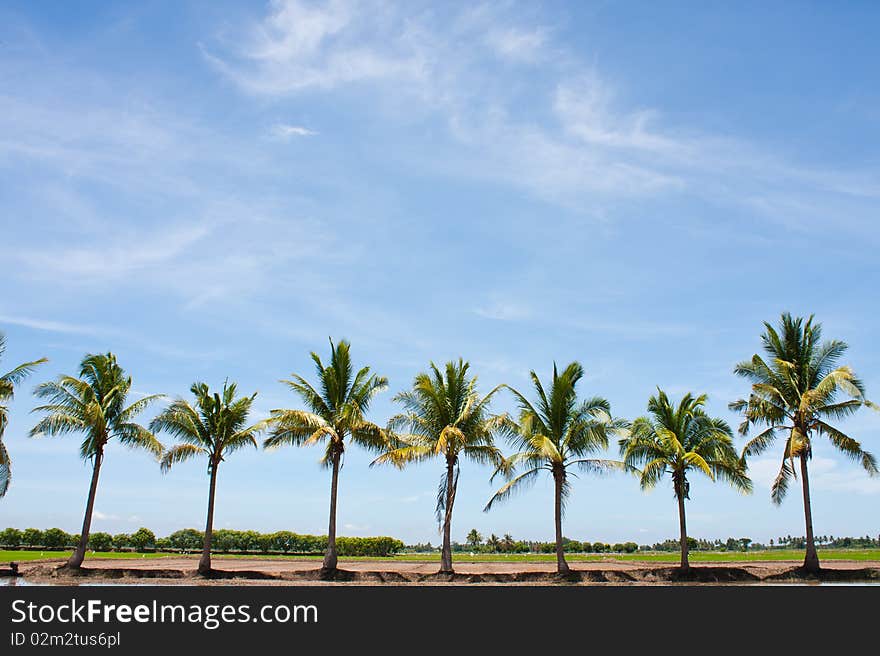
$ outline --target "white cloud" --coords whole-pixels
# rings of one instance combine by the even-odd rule
[[[503,58],[523,62],[533,62],[539,58],[543,52],[547,37],[547,32],[543,29],[528,30],[515,28],[490,30],[486,37],[487,42],[497,55]]]
[[[317,132],[302,126],[283,124],[276,124],[273,128],[273,134],[280,139],[287,140],[293,137],[304,137],[317,135]]]
[[[557,86],[553,101],[553,109],[563,128],[566,132],[589,144],[618,148],[628,148],[650,151],[672,153],[684,151],[685,145],[651,130],[650,123],[657,113],[648,109],[627,113],[614,109],[613,89],[594,72],[576,81],[564,81]]]
[[[330,89],[340,85],[370,80],[401,78],[418,79],[422,73],[422,65],[414,51],[405,46],[406,25],[394,22],[394,14],[382,3],[368,3],[333,0],[320,7],[295,0],[272,0],[267,18],[250,29],[231,51],[220,57],[203,46],[203,52],[207,60],[247,91],[262,94],[289,94],[308,89]]]

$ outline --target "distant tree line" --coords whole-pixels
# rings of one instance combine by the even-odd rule
[[[491,554],[554,553],[557,543],[531,540],[516,540],[508,533],[502,537],[492,534],[486,539],[475,529],[471,529],[464,543],[453,541],[452,550],[457,553]],[[754,542],[751,538],[701,539],[688,536],[687,540],[689,551],[739,552],[775,549],[804,549],[806,538],[788,536],[770,540],[768,544]],[[652,544],[639,544],[635,542],[612,543],[581,541],[563,538],[564,553],[605,553],[666,552],[677,552],[680,548],[680,539],[670,539]],[[880,534],[876,540],[869,536],[859,537],[849,537],[817,536],[817,545],[823,548],[880,548]],[[440,549],[429,542],[407,545],[402,553],[417,553],[436,552]]]
[[[225,553],[299,554],[306,555],[322,554],[327,548],[327,536],[319,536],[299,534],[288,531],[269,533],[221,529],[213,532],[212,550],[216,552]],[[143,527],[131,534],[121,533],[114,535],[104,532],[93,532],[89,534],[88,548],[94,551],[127,551],[148,552],[163,551],[194,552],[203,550],[204,532],[191,528],[179,530],[165,537],[158,538],[150,529]],[[78,546],[81,536],[68,533],[58,528],[42,530],[31,528],[20,530],[16,528],[7,528],[0,532],[0,545],[8,549],[28,548],[63,549]],[[391,537],[381,536],[377,537],[338,537],[337,544],[341,556],[390,556],[403,550],[404,542]]]

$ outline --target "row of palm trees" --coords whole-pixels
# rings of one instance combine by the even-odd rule
[[[682,569],[689,568],[685,502],[689,498],[691,473],[698,472],[749,493],[753,486],[747,474],[748,458],[764,452],[779,437],[785,438],[781,468],[771,490],[771,499],[779,504],[799,470],[803,491],[807,542],[804,569],[819,570],[812,524],[808,471],[814,436],[823,435],[872,475],[879,473],[875,459],[859,443],[828,423],[872,404],[865,398],[863,385],[849,367],[838,364],[848,345],[836,340],[821,342],[821,325],[783,313],[777,329],[766,322],[762,339],[765,358],[757,354],[734,369],[751,383],[750,395],[729,405],[744,417],[738,432],[745,437],[757,426],[764,428],[737,454],[730,425],[705,413],[706,396],[687,394],[675,403],[661,389],[648,401],[648,413],[631,422],[613,416],[608,401],[600,396],[579,400],[576,388],[585,371],[576,361],[559,371],[555,365],[547,385],[532,371],[532,398],[504,384],[481,396],[468,363],[461,359],[416,375],[411,388],[393,397],[403,410],[381,427],[367,419],[370,403],[389,383],[366,367],[354,371],[348,341],[331,342],[328,364],[313,352],[317,385],[296,374],[284,382],[302,401],[304,408],[272,410],[269,418],[253,423],[247,422],[255,396],[239,396],[235,384],[226,382],[220,392],[212,392],[204,382],[191,385],[192,401],[176,398],[146,428],[134,418],[162,395],[151,395],[128,404],[132,381],[111,353],[86,355],[77,377],[64,375],[36,387],[35,395],[46,402],[33,410],[44,415],[30,432],[31,436],[82,433],[81,456],[92,461],[93,470],[79,544],[67,564],[78,569],[84,560],[104,451],[110,439],[154,453],[165,473],[175,464],[194,457],[205,458],[210,481],[204,547],[198,572],[209,575],[216,484],[219,465],[228,454],[245,447],[258,447],[257,438],[265,432],[264,447],[323,445],[321,463],[331,471],[328,545],[321,570],[328,577],[337,570],[336,527],[338,481],[346,447],[352,443],[378,454],[371,465],[388,464],[400,467],[439,457],[445,464],[437,495],[436,514],[442,531],[441,572],[452,573],[451,525],[462,460],[491,466],[505,481],[484,507],[488,511],[547,472],[553,479],[557,571],[569,572],[563,549],[562,521],[575,469],[586,473],[629,472],[638,476],[643,490],[654,487],[669,474],[678,506]],[[45,359],[24,364],[0,378],[0,403],[11,397],[14,385]],[[511,391],[519,407],[518,418],[491,412],[490,403],[502,388]],[[0,493],[8,487],[10,459],[0,440]],[[598,458],[617,437],[621,460]],[[178,443],[165,449],[155,434],[166,433]],[[504,438],[515,452],[506,458],[496,443]],[[0,439],[6,422],[6,407],[0,404]]]

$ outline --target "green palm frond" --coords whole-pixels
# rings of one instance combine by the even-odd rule
[[[860,443],[834,427],[822,421],[816,421],[816,428],[819,434],[825,434],[836,448],[852,460],[860,464],[870,475],[876,475],[879,473],[876,458],[870,453],[863,450]]]
[[[52,381],[40,384],[35,390],[36,396],[48,402],[32,410],[45,415],[30,431],[30,437],[43,435],[52,436],[76,433],[85,434],[79,448],[82,459],[95,459],[101,455],[107,443],[114,438],[126,446],[143,449],[159,457],[163,448],[151,431],[134,421],[134,417],[158,397],[154,395],[146,397],[126,407],[126,401],[132,387],[132,380],[121,367],[112,353],[100,354],[87,354],[81,362],[79,378],[63,374]]]
[[[0,439],[0,497],[4,496],[8,490],[11,480],[11,459],[4,443]]]
[[[44,357],[34,361],[27,362],[17,366],[12,370],[0,376],[0,383],[7,384],[6,389],[10,389],[19,384],[28,376],[40,365],[48,362],[48,358]]]
[[[343,456],[346,438],[371,451],[381,451],[387,448],[390,439],[384,429],[364,418],[375,395],[387,388],[387,378],[370,373],[370,367],[364,367],[355,372],[352,364],[349,341],[341,340],[337,343],[330,339],[331,354],[329,363],[325,365],[318,353],[311,352],[318,383],[317,387],[298,374],[293,374],[291,379],[282,381],[300,397],[307,409],[273,409],[267,423],[269,433],[263,443],[264,448],[273,449],[283,445],[310,446],[326,440],[320,464],[330,467],[335,459]]]
[[[440,456],[445,459],[448,468],[439,485],[435,510],[439,522],[454,501],[462,458],[481,464],[493,465],[497,469],[503,466],[504,460],[501,452],[495,445],[496,437],[514,432],[515,423],[506,415],[493,415],[490,410],[491,399],[501,386],[495,388],[485,395],[480,395],[477,389],[477,377],[469,375],[469,364],[460,358],[446,364],[442,369],[431,361],[427,371],[415,375],[411,388],[395,395],[394,400],[402,406],[404,411],[388,420],[385,452],[374,460],[372,464],[391,464],[401,469],[408,464]],[[453,488],[448,487],[447,472],[454,471]]]
[[[502,486],[490,499],[484,507],[484,511],[488,512],[495,503],[503,502],[518,490],[534,483],[537,477],[545,467],[541,466],[526,471],[516,476]]]
[[[123,423],[117,425],[115,429],[115,434],[120,443],[131,448],[138,448],[148,451],[157,457],[161,456],[164,448],[152,432],[140,425],[135,423]]]
[[[637,418],[630,427],[628,436],[618,441],[625,463],[633,467],[641,466],[641,488],[648,489],[655,487],[667,472],[673,475],[677,494],[688,495],[687,471],[698,470],[712,480],[720,479],[741,490],[748,490],[751,486],[743,462],[734,449],[732,428],[724,420],[708,416],[705,411],[706,395],[685,394],[677,404],[672,402],[666,393],[658,389],[658,394],[649,400],[648,407],[650,415]],[[773,431],[766,431],[746,447],[753,450],[764,448],[774,436]]]
[[[237,396],[237,384],[226,380],[221,391],[212,393],[207,384],[200,382],[193,383],[190,389],[194,397],[194,405],[184,399],[176,399],[153,419],[150,425],[152,430],[166,432],[181,442],[162,454],[160,464],[163,471],[168,471],[173,464],[200,455],[207,457],[209,472],[230,453],[248,447],[258,448],[257,436],[268,427],[265,420],[248,426],[248,419],[256,394],[249,396]]]
[[[793,467],[791,463],[791,458],[784,457],[780,469],[771,486],[771,500],[777,505],[781,504],[787,493],[790,482],[796,475]]]
[[[400,469],[403,469],[408,464],[419,462],[433,458],[436,454],[434,446],[429,444],[416,444],[396,448],[385,452],[373,460],[371,465],[382,464],[391,464]]]
[[[308,412],[300,410],[279,410],[271,410],[271,416],[269,421],[270,429],[270,434],[264,441],[263,448],[272,449],[282,445],[293,445],[298,446],[314,444],[323,437],[333,438],[338,435],[324,417]]]
[[[647,462],[641,471],[640,476],[640,485],[641,489],[646,490],[654,488],[662,479],[667,472],[667,460],[662,457],[658,457]]]
[[[520,414],[518,423],[508,422],[505,435],[516,452],[497,468],[493,478],[500,473],[510,480],[516,480],[516,470],[522,464],[529,468],[530,477],[545,469],[561,480],[562,505],[570,492],[570,484],[566,476],[567,468],[576,467],[586,472],[597,473],[632,469],[626,464],[618,461],[584,458],[584,456],[607,449],[609,436],[628,432],[628,422],[612,417],[610,405],[604,398],[596,396],[579,401],[576,386],[585,374],[582,365],[573,361],[560,372],[554,362],[550,384],[545,386],[535,371],[529,372],[535,398],[534,402],[512,387],[507,386],[518,402]],[[501,488],[493,499],[504,499],[511,489],[509,481]]]
[[[822,329],[812,316],[806,319],[783,313],[776,328],[765,321],[761,338],[767,361],[756,354],[751,361],[737,365],[734,372],[751,382],[751,393],[748,399],[731,404],[731,409],[741,413],[744,419],[740,429],[740,434],[747,435],[752,426],[765,426],[764,430],[747,444],[743,452],[743,458],[763,452],[775,438],[777,431],[785,429],[789,432],[781,469],[771,488],[771,497],[777,504],[784,498],[790,481],[796,475],[793,458],[809,458],[812,453],[812,436],[825,435],[833,446],[874,474],[877,466],[873,456],[863,451],[858,442],[826,422],[849,417],[861,407],[872,405],[865,397],[864,386],[849,366],[838,364],[848,348],[846,343],[838,340],[821,342]]]
[[[160,462],[160,467],[163,472],[168,472],[174,464],[185,461],[197,456],[210,456],[210,453],[204,448],[191,444],[178,444],[165,451]]]

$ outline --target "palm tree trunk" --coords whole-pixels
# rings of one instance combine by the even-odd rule
[[[441,556],[441,573],[453,573],[451,542],[451,527],[453,506],[455,497],[455,478],[454,474],[455,464],[455,460],[447,459],[446,495],[444,521],[443,526],[443,540]]]
[[[103,449],[99,449],[94,456],[93,469],[85,513],[81,531],[79,544],[67,562],[66,566],[73,569],[79,569],[84,559],[88,542],[98,483],[100,470],[103,458]]]
[[[199,562],[198,569],[199,574],[205,576],[209,575],[211,571],[211,553],[214,515],[215,496],[216,482],[218,463],[213,463],[211,469],[209,493],[206,525],[204,537],[203,552]]]
[[[805,456],[801,454],[800,459],[804,506],[806,533],[806,552],[803,567],[806,571],[813,572],[817,572],[821,569],[814,539],[809,483],[807,461]]]
[[[685,503],[683,492],[676,490],[676,496],[678,501],[678,505],[680,529],[680,548],[681,552],[680,567],[683,571],[689,569],[689,550],[688,546],[686,522]]]
[[[555,534],[556,544],[557,572],[561,574],[569,573],[570,569],[565,559],[563,545],[562,516],[562,494],[565,472],[558,472],[554,471],[555,495]]]
[[[336,451],[333,456],[332,463],[332,473],[330,503],[329,523],[328,530],[328,544],[322,566],[322,571],[326,573],[336,571],[338,559],[337,553],[336,538],[337,498],[340,457],[340,453]]]

